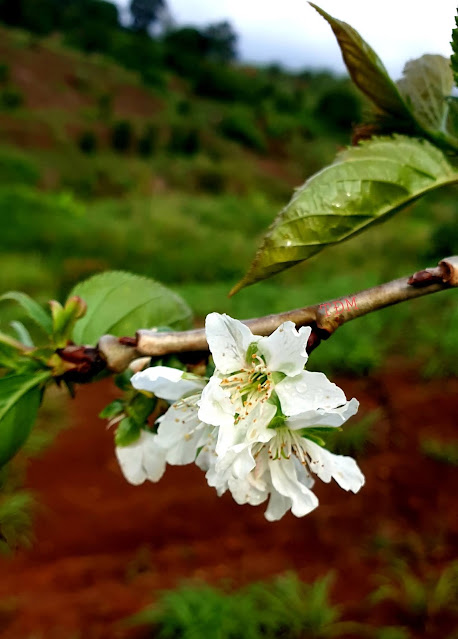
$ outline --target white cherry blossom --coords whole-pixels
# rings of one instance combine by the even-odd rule
[[[254,336],[246,325],[225,315],[211,313],[206,319],[206,335],[216,368],[214,374],[202,394],[198,417],[204,422],[219,427],[216,453],[222,457],[230,448],[244,442],[268,442],[272,435],[268,427],[281,408],[281,414],[290,417],[309,410],[332,408],[344,404],[346,400],[343,391],[329,381],[323,374],[303,371],[308,358],[306,347],[311,331],[311,327],[302,327],[297,331],[293,322],[285,322],[268,337]]]
[[[311,490],[314,484],[314,474],[325,482],[330,482],[332,478],[344,489],[356,493],[364,484],[364,477],[356,463],[351,457],[336,455],[328,451],[307,437],[307,428],[339,427],[350,417],[355,414],[358,408],[358,402],[353,398],[343,406],[325,410],[309,411],[286,420],[284,426],[271,430],[271,437],[269,441],[235,445],[224,457],[218,459],[214,465],[207,473],[208,482],[221,494],[229,490],[237,503],[260,504],[270,498],[265,516],[270,522],[279,519],[289,510],[298,517],[304,516],[318,506],[318,499]]]
[[[159,366],[148,368],[134,375],[130,380],[135,389],[151,392],[158,397],[174,403],[160,419],[157,434],[157,444],[162,450],[168,463],[172,465],[182,465],[194,462],[199,450],[206,445],[214,427],[203,423],[198,416],[198,403],[201,397],[201,392],[206,383],[205,379],[194,376],[184,375],[183,371],[170,367]]]

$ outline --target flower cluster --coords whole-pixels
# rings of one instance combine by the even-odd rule
[[[321,433],[342,426],[358,409],[357,399],[347,401],[343,391],[328,380],[324,374],[303,370],[308,358],[306,348],[311,329],[307,326],[297,330],[292,322],[286,322],[268,337],[255,336],[246,325],[225,315],[212,313],[206,319],[206,335],[215,366],[214,372],[209,380],[184,374],[177,369],[160,366],[148,368],[134,375],[130,381],[136,389],[149,392],[172,403],[166,413],[160,418],[157,433],[142,431],[140,439],[128,446],[116,448],[117,456],[125,476],[131,483],[140,483],[146,479],[157,481],[163,474],[166,464],[186,464],[194,462],[206,472],[207,481],[220,495],[229,490],[237,503],[256,505],[269,500],[265,516],[269,521],[278,520],[289,510],[298,517],[304,516],[318,506],[318,499],[312,491],[315,476],[328,483],[333,478],[343,489],[356,492],[364,485],[364,477],[353,458],[333,454],[322,447]]]

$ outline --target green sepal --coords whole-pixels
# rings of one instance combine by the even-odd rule
[[[112,419],[124,411],[124,403],[121,399],[117,399],[108,404],[99,414],[100,419]]]
[[[286,416],[282,415],[277,415],[273,417],[268,426],[268,428],[275,429],[281,428],[285,426],[286,420]]]
[[[325,447],[325,442],[322,438],[315,434],[314,433],[306,432],[304,431],[308,431],[311,429],[303,429],[304,432],[301,431],[301,436],[312,441],[322,447]]]
[[[138,425],[142,426],[146,423],[149,416],[153,411],[157,402],[157,398],[153,396],[148,396],[141,392],[135,394],[128,404],[125,408],[126,413],[130,419]]]
[[[246,354],[246,361],[248,364],[252,364],[253,360],[258,353],[258,346],[257,342],[252,342],[248,347]]]
[[[119,424],[116,431],[115,436],[115,445],[123,447],[123,446],[127,446],[135,442],[139,438],[141,430],[140,425],[130,418],[126,416]]]
[[[317,426],[317,427],[304,428],[300,430],[300,432],[301,436],[305,436],[304,433],[309,432],[307,433],[315,434],[319,436],[321,434],[328,434],[332,433],[341,432],[343,428],[339,427],[321,427]]]
[[[275,385],[279,383],[287,377],[287,375],[279,371],[275,371],[271,373],[272,379]]]

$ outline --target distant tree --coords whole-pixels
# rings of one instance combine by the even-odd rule
[[[203,33],[207,40],[207,52],[208,56],[218,61],[225,62],[229,62],[233,60],[237,57],[236,44],[237,46],[237,35],[229,22],[223,20],[223,22],[212,24],[205,29]]]
[[[157,22],[162,13],[167,9],[165,0],[131,0],[130,5],[130,10],[132,17],[132,22],[131,27],[134,31],[141,32],[147,32],[150,27],[156,22]]]

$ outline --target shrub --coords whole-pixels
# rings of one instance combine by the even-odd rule
[[[258,127],[254,118],[248,109],[242,109],[240,108],[233,111],[228,115],[222,119],[219,127],[222,134],[227,138],[237,142],[248,148],[261,152],[266,151],[266,140],[264,135]]]
[[[324,93],[321,97],[316,107],[315,114],[316,118],[322,120],[325,124],[333,129],[341,130],[346,132],[361,121],[361,103],[359,99],[352,90],[344,87],[340,88],[333,88]]]
[[[80,136],[78,141],[78,145],[82,152],[89,154],[91,154],[95,152],[97,148],[97,139],[95,133],[92,131],[84,131]]]
[[[0,82],[1,84],[5,84],[9,79],[10,75],[10,70],[9,66],[5,63],[0,63]]]
[[[113,95],[109,93],[104,93],[99,96],[97,101],[98,103],[98,114],[100,119],[105,122],[110,119],[112,114],[113,108]]]
[[[123,120],[115,123],[112,128],[112,133],[111,140],[112,146],[116,151],[120,152],[124,152],[128,151],[131,147],[133,142],[133,128],[131,123],[127,120]]]
[[[199,151],[200,147],[200,138],[198,129],[191,124],[185,122],[171,126],[170,135],[168,145],[168,150],[173,153],[181,153],[185,155],[193,155]]]
[[[150,124],[145,127],[143,135],[139,138],[137,147],[139,155],[144,157],[148,157],[152,155],[157,146],[158,133],[157,129],[154,125]]]
[[[33,186],[37,184],[40,178],[40,172],[36,164],[25,154],[15,149],[0,148],[0,185],[8,185],[21,184]]]
[[[173,591],[164,592],[155,607],[144,610],[127,621],[131,626],[150,626],[156,638],[163,639],[174,637],[182,639],[192,639],[198,637],[225,639],[245,638],[250,639],[298,639],[305,636],[317,638],[337,635],[339,610],[329,603],[328,597],[330,578],[326,577],[311,584],[302,583],[295,575],[290,574],[268,582],[254,584],[236,592],[228,593],[213,587],[202,585],[187,585]]]
[[[0,94],[0,102],[3,108],[11,110],[18,108],[23,104],[23,96],[20,91],[14,88],[9,87],[2,90]]]

